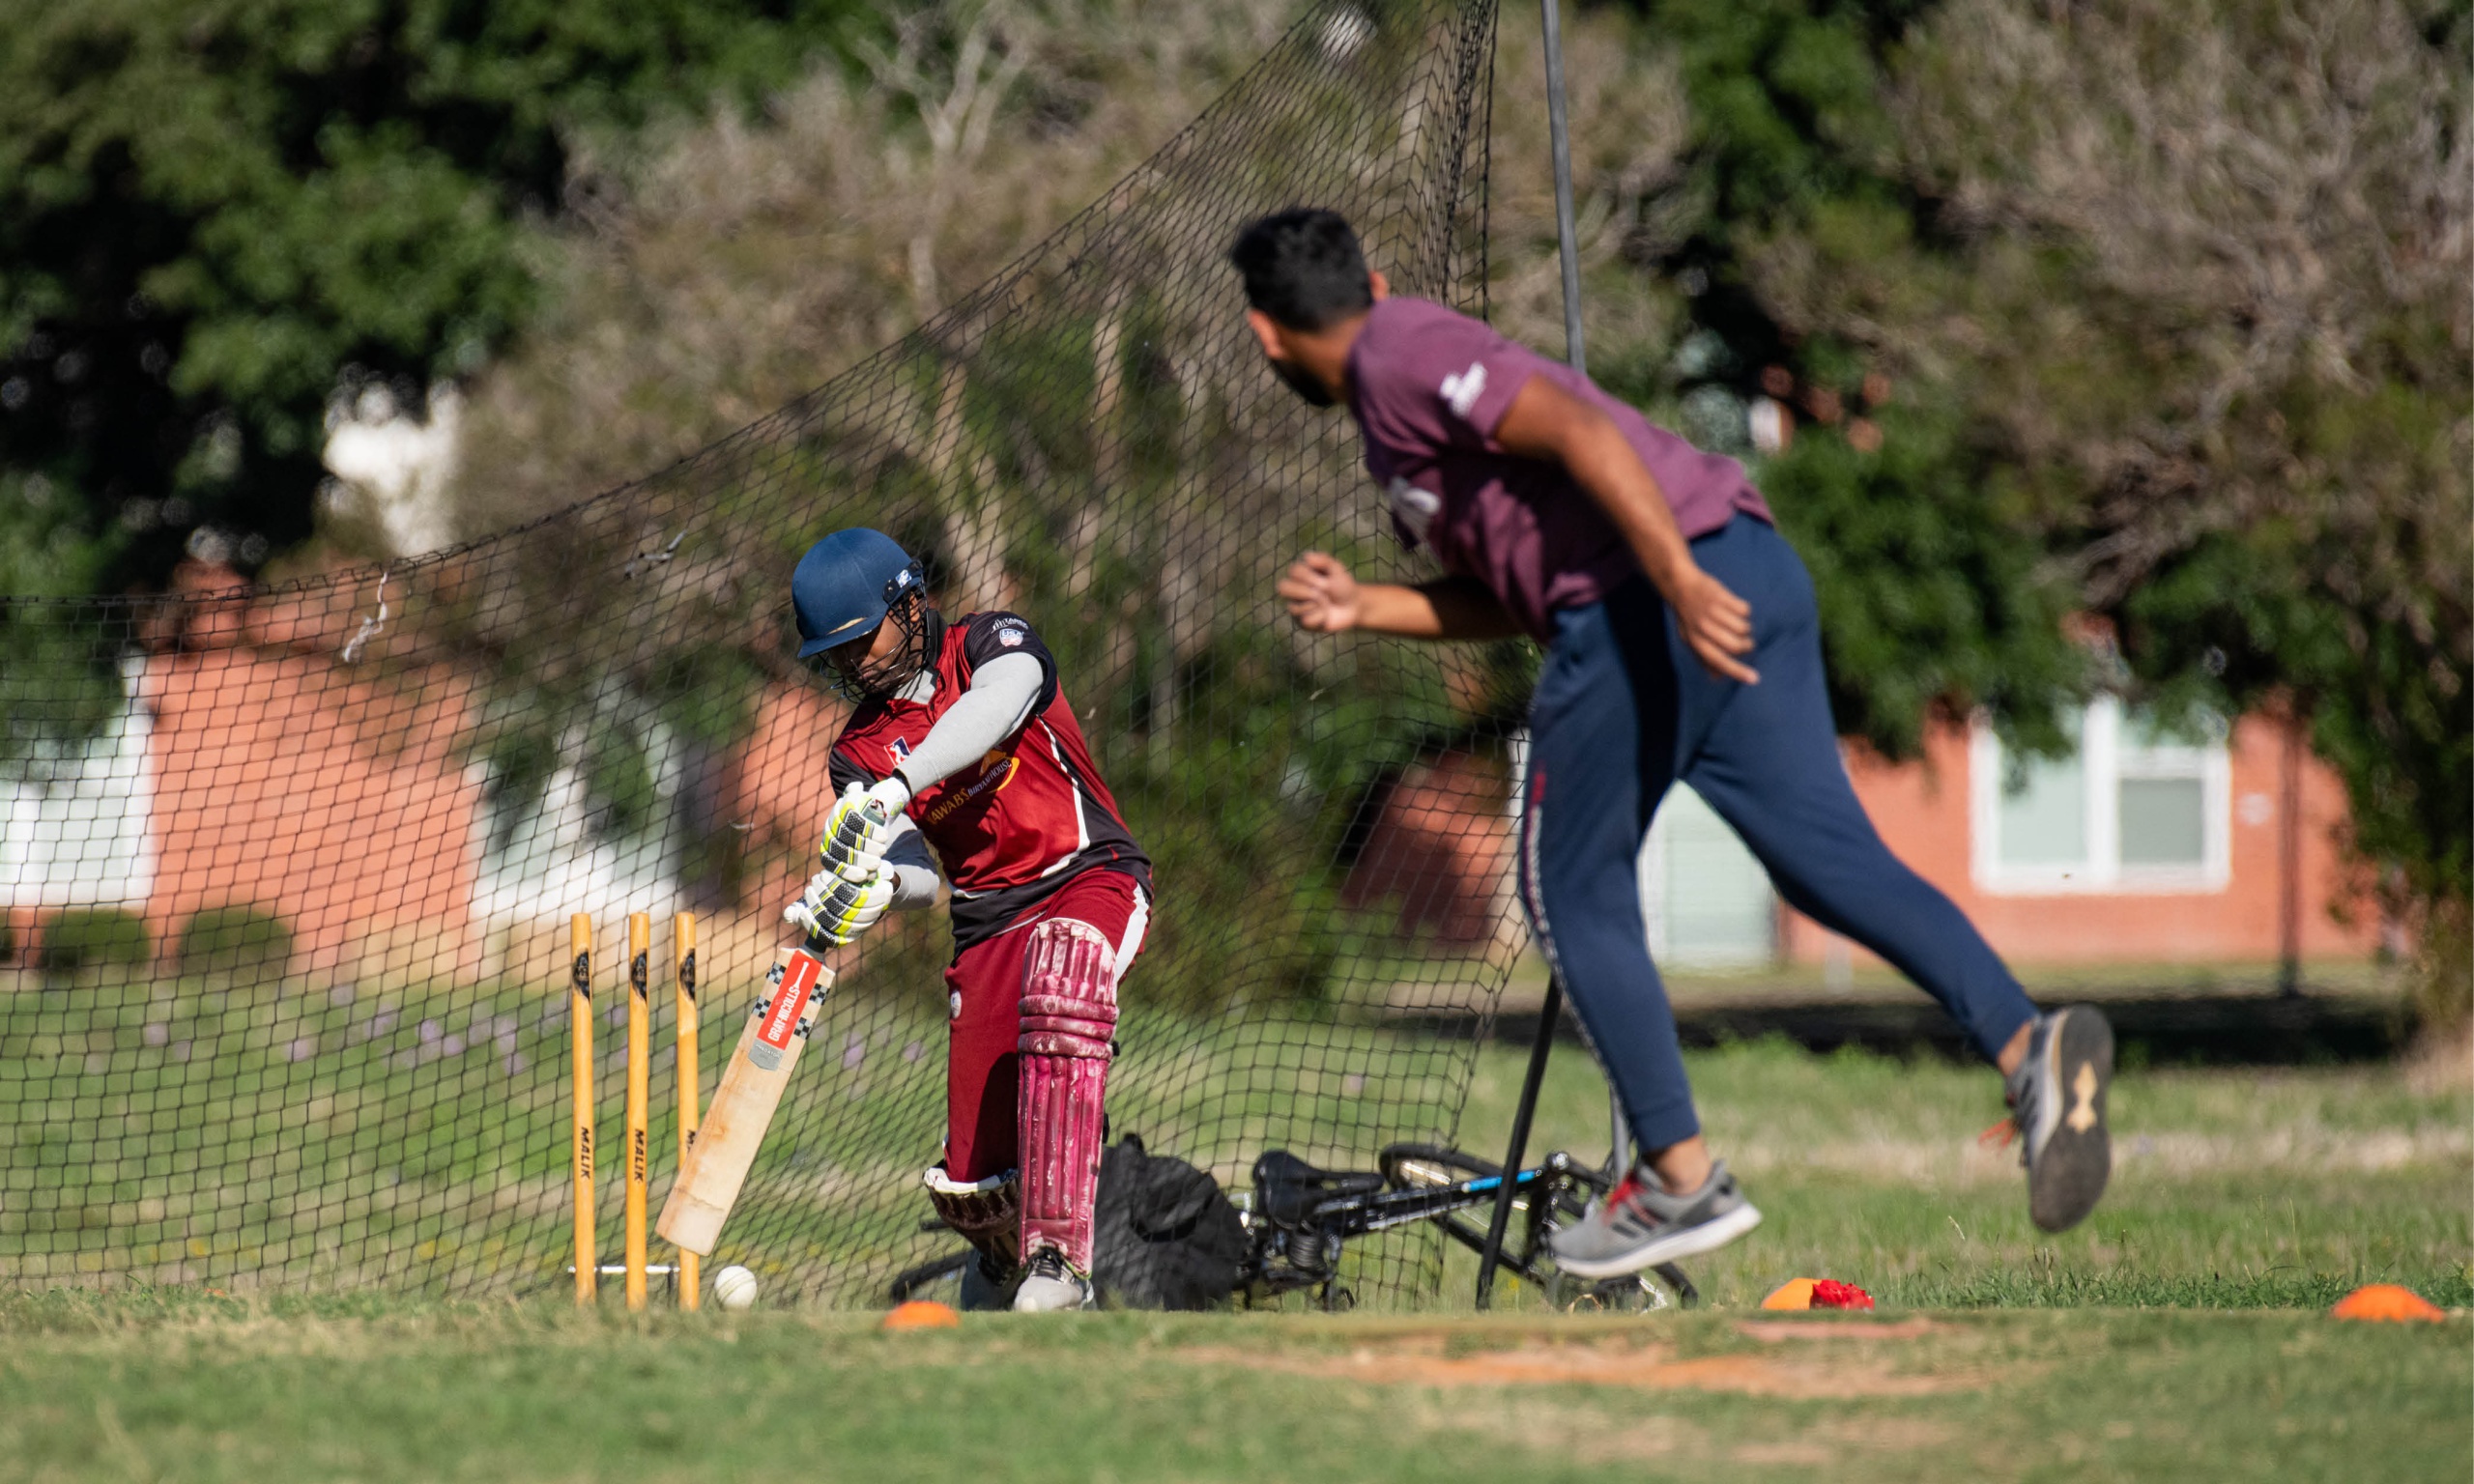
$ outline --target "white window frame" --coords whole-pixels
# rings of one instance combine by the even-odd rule
[[[2089,703],[2082,717],[2081,747],[2086,860],[2077,864],[2005,864],[2001,858],[2000,824],[2006,758],[1997,734],[1981,716],[1972,724],[1970,756],[1971,867],[1976,886],[1994,896],[2203,894],[2224,891],[2230,877],[2230,761],[2221,734],[2203,743],[2139,749],[2127,746],[2124,710],[2117,699],[2102,696]],[[2198,778],[2201,783],[2203,860],[2198,865],[2124,865],[2120,859],[2118,822],[2120,785],[2126,779]]]

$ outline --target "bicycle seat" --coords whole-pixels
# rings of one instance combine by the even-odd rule
[[[1318,1203],[1327,1199],[1369,1195],[1386,1189],[1386,1178],[1378,1172],[1326,1172],[1284,1151],[1274,1150],[1261,1155],[1252,1167],[1256,1211],[1275,1225],[1292,1229],[1305,1221]]]

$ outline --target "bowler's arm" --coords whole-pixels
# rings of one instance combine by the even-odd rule
[[[1324,552],[1309,552],[1293,564],[1278,585],[1279,593],[1299,626],[1312,632],[1337,633],[1353,629],[1424,640],[1482,640],[1513,637],[1521,631],[1490,590],[1471,578],[1447,578],[1414,585],[1358,583],[1343,564]]]
[[[1712,673],[1749,684],[1759,676],[1738,658],[1754,648],[1750,606],[1699,567],[1661,487],[1618,427],[1601,410],[1542,376],[1531,376],[1508,405],[1492,435],[1495,443],[1512,455],[1558,463],[1608,516],[1655,587],[1675,611],[1684,640]]]

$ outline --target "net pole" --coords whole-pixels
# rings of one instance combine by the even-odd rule
[[[676,1000],[675,1044],[678,1091],[679,1170],[683,1168],[700,1121],[700,1029],[697,991],[696,921],[693,913],[680,912],[675,916],[674,934]],[[701,1308],[701,1256],[681,1247],[675,1255],[679,1307],[690,1312]]]
[[[1581,318],[1574,199],[1558,0],[1539,0],[1568,362],[1576,370],[1586,371],[1585,340]],[[1561,985],[1550,977],[1505,1163],[1505,1182],[1499,1189],[1481,1259],[1475,1302],[1480,1310],[1490,1306],[1492,1285],[1513,1202],[1514,1176],[1520,1167],[1561,1005]]]
[[[594,1157],[594,1071],[591,987],[592,928],[590,914],[578,913],[571,916],[570,1010],[572,1051],[572,1150],[574,1267],[576,1302],[589,1306],[595,1301],[598,1270],[595,1240]]]
[[[1606,1178],[1611,1185],[1622,1178],[1629,1152],[1629,1135],[1621,1092],[1608,1077],[1608,1093],[1610,1127],[1610,1149],[1605,1168]]]
[[[1564,315],[1568,363],[1576,370],[1587,371],[1577,255],[1575,203],[1571,173],[1566,89],[1563,71],[1558,0],[1541,0],[1541,9]],[[1605,1170],[1610,1184],[1620,1179],[1629,1152],[1628,1127],[1620,1095],[1609,1078],[1610,1147]]]
[[[1568,364],[1576,370],[1586,371],[1576,236],[1576,221],[1558,0],[1541,0],[1541,16],[1563,302]]]
[[[647,1265],[649,1064],[651,1008],[649,994],[650,917],[640,911],[627,918],[629,995],[627,1024],[626,1142],[624,1252],[626,1303],[630,1309],[643,1309],[647,1302]]]
[[[1566,89],[1563,71],[1558,0],[1541,0],[1541,9],[1564,313],[1568,362],[1575,370],[1587,371],[1577,259],[1576,212],[1571,173]],[[1610,1184],[1621,1178],[1629,1155],[1628,1125],[1619,1091],[1608,1081],[1610,1146],[1604,1172]]]
[[[1490,1308],[1492,1286],[1513,1205],[1518,1174],[1524,1159],[1536,1104],[1539,1097],[1561,1009],[1562,993],[1559,981],[1550,975],[1539,1011],[1539,1020],[1513,1120],[1511,1132],[1485,1241],[1481,1252],[1474,1305],[1480,1310]]]

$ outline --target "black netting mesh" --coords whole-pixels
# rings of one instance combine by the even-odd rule
[[[1136,834],[1157,861],[1156,928],[1133,976],[1110,1103],[1114,1127],[1235,1180],[1267,1145],[1362,1168],[1384,1141],[1453,1135],[1474,1046],[1516,948],[1503,871],[1504,770],[1478,759],[1523,685],[1518,653],[1306,638],[1280,620],[1270,589],[1280,565],[1310,544],[1398,572],[1343,416],[1311,414],[1267,375],[1245,330],[1223,248],[1246,218],[1294,203],[1344,210],[1397,288],[1482,311],[1491,0],[1335,0],[1313,10],[1227,96],[1100,202],[964,303],[817,391],[676,467],[520,530],[425,558],[288,586],[133,602],[14,606],[0,658],[0,889],[9,904],[0,993],[0,1279],[22,1284],[154,1281],[514,1293],[561,1286],[569,1253],[568,917],[589,911],[597,928],[601,1255],[618,1260],[627,912],[652,914],[654,1209],[676,1161],[672,914],[694,911],[701,930],[703,1086],[709,1097],[811,859],[841,707],[792,658],[786,578],[798,551],[831,528],[870,523],[926,552],[946,612],[1008,606],[1039,624]],[[712,1267],[746,1262],[778,1297],[873,1302],[890,1272],[942,1249],[916,1184],[942,1132],[942,912],[889,923],[853,953]],[[1416,1232],[1367,1244],[1349,1272],[1362,1294],[1431,1293],[1440,1255]],[[1414,1028],[1435,1009],[1462,1011],[1458,1034]]]

